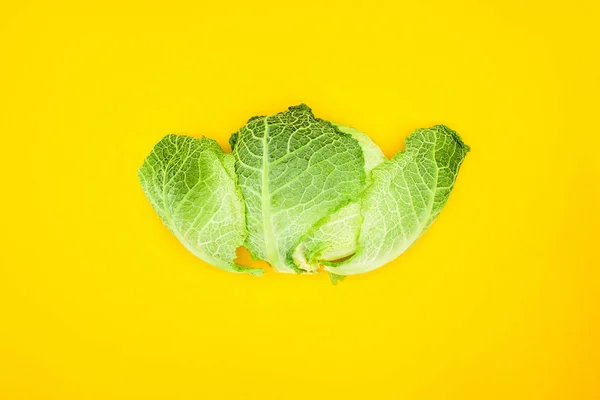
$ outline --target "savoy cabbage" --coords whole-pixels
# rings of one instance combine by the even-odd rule
[[[236,249],[244,245],[255,259],[267,261],[276,271],[287,273],[315,273],[323,266],[335,283],[345,276],[371,271],[395,259],[425,232],[447,202],[462,162],[469,149],[456,132],[442,125],[416,130],[406,140],[405,150],[388,160],[370,138],[358,130],[316,118],[308,107],[302,104],[272,116],[253,117],[230,138],[231,154],[226,154],[214,140],[206,138],[199,139],[180,135],[167,135],[157,143],[138,171],[142,188],[159,217],[188,250],[206,262],[227,271],[260,275],[262,269],[245,267],[235,263]]]

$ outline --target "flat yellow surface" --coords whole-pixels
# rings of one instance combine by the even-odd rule
[[[598,5],[593,1],[398,2],[304,1],[129,2],[125,1],[84,2],[38,1],[8,2],[0,9],[0,154],[2,218],[0,244],[0,399],[600,399],[600,261],[598,255],[600,218]],[[187,252],[158,220],[138,185],[136,170],[155,142],[169,132],[214,137],[228,150],[227,138],[253,115],[275,113],[303,101],[318,115],[366,131],[391,156],[403,146],[404,139],[413,129],[443,122],[459,132],[472,149],[464,163],[454,191],[441,216],[415,246],[390,265],[332,286],[327,276],[287,276],[268,271],[262,278],[229,274],[206,265]]]

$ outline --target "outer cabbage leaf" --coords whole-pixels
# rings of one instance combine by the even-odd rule
[[[359,198],[326,217],[294,251],[293,257],[298,268],[312,272],[316,271],[321,263],[325,261],[335,261],[356,253],[358,235],[363,220]],[[380,148],[365,134],[353,128],[342,125],[337,125],[341,131],[349,134],[358,141],[362,149],[365,162],[366,181],[368,186],[370,180],[370,171],[383,162],[387,160]]]
[[[343,133],[330,122],[315,118],[307,105],[299,105],[279,114],[251,118],[246,125],[231,137],[230,142],[235,159],[239,185],[245,200],[248,235],[245,245],[254,257],[269,262],[277,271],[290,273],[301,272],[294,263],[292,253],[314,226],[329,215],[360,196],[364,186],[365,178],[363,153],[359,144],[350,134]]]
[[[259,276],[264,271],[260,269],[243,267],[232,262],[236,257],[236,249],[242,245],[246,236],[243,200],[240,192],[235,183],[234,160],[232,155],[224,153],[220,147],[214,140],[206,138],[198,139],[186,136],[168,135],[157,143],[138,171],[138,176],[145,194],[153,207],[164,223],[187,249],[202,260],[217,267],[232,272],[244,272]]]
[[[405,151],[398,153],[395,157],[375,168],[371,173],[372,183],[365,191],[361,203],[361,212],[364,218],[359,237],[357,250],[355,256],[343,261],[326,265],[325,270],[338,275],[351,275],[371,271],[391,261],[400,255],[425,232],[441,211],[448,199],[463,159],[469,150],[457,133],[442,125],[438,125],[428,129],[418,129],[407,138]]]

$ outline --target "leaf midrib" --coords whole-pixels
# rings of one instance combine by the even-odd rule
[[[263,121],[264,127],[264,131],[262,141],[263,148],[262,161],[261,188],[261,206],[262,220],[265,243],[265,251],[267,260],[276,270],[288,270],[284,266],[280,264],[278,245],[274,235],[273,225],[271,215],[271,198],[269,180],[269,156],[268,143],[270,128],[266,116]]]

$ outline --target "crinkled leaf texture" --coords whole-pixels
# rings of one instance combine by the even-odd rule
[[[185,136],[168,135],[157,144],[138,172],[144,192],[162,220],[188,250],[208,263],[228,271],[260,275],[263,270],[240,266],[234,262],[237,248],[244,244],[255,259],[266,260],[280,273],[315,273],[323,264],[334,284],[348,275],[364,273],[380,267],[399,256],[421,236],[435,219],[447,201],[464,157],[469,150],[457,133],[442,125],[417,130],[407,138],[405,149],[389,161],[368,136],[355,129],[315,118],[307,105],[299,105],[275,115],[251,118],[230,140],[233,154],[225,154],[216,142],[208,138],[197,139]]]
[[[321,223],[314,227],[305,239],[295,250],[293,254],[294,261],[299,268],[306,271],[316,271],[324,261],[334,261],[351,255],[356,252],[357,239],[363,219],[361,212],[360,197],[325,218]],[[356,139],[361,147],[365,161],[364,167],[368,185],[370,179],[370,171],[383,162],[388,160],[378,146],[365,134],[353,128],[341,125],[337,125],[341,131],[349,134]]]
[[[220,147],[214,140],[206,138],[198,139],[186,136],[168,135],[157,143],[138,171],[138,175],[144,192],[155,210],[165,224],[188,250],[201,259],[208,263],[225,270],[239,273],[243,272],[258,275],[262,274],[262,269],[248,268],[235,264],[236,249],[242,245],[246,236],[243,199],[236,185],[233,156],[224,153]]]
[[[321,221],[347,204],[359,198],[364,189],[365,177],[363,152],[359,143],[350,134],[342,132],[333,123],[315,118],[307,105],[299,105],[275,115],[251,118],[246,125],[231,137],[230,142],[235,159],[239,185],[245,199],[248,236],[244,244],[255,258],[267,261],[279,272],[293,273],[301,271],[294,261],[293,252],[303,240]]]
[[[428,129],[419,129],[412,133],[406,140],[405,150],[372,170],[371,175],[372,182],[365,191],[361,203],[361,211],[363,218],[356,254],[348,259],[337,263],[326,263],[325,270],[337,275],[348,275],[364,273],[375,269],[393,260],[401,254],[422,235],[438,215],[447,201],[464,157],[469,150],[457,133],[441,124]]]

